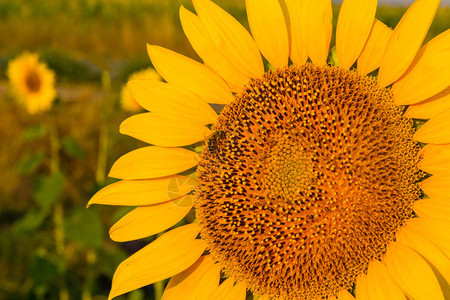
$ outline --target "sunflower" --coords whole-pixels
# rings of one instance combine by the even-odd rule
[[[126,85],[123,85],[121,92],[121,106],[123,110],[133,112],[137,112],[143,109],[141,105],[136,101]],[[129,81],[138,80],[161,80],[161,78],[157,72],[152,68],[148,68],[134,73],[129,77]]]
[[[25,106],[28,112],[32,114],[48,110],[50,109],[57,95],[55,87],[55,73],[47,67],[44,63],[40,62],[37,54],[25,52],[10,62],[8,66],[7,73],[15,98]]]
[[[169,230],[120,264],[114,275],[110,298],[171,277],[162,299],[245,299],[247,291],[262,299],[395,299],[449,299],[450,265],[450,158],[449,103],[450,29],[421,47],[440,2],[436,0],[415,0],[393,30],[375,18],[377,0],[344,0],[338,17],[334,65],[327,63],[332,32],[332,9],[330,0],[305,1],[245,0],[251,35],[229,14],[209,0],[192,0],[197,15],[181,7],[180,16],[183,29],[203,64],[159,46],[148,45],[148,52],[153,65],[166,82],[137,80],[127,83],[135,98],[149,112],[131,117],[122,123],[121,132],[152,144],[124,155],[115,162],[109,175],[122,180],[99,191],[88,204],[138,206],[110,229],[110,237],[116,241],[135,240]],[[194,222],[168,230],[181,220],[193,207],[197,216]],[[212,109],[210,103],[224,105],[218,116]],[[271,66],[266,68],[261,53]]]

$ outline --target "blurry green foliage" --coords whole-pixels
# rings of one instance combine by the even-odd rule
[[[73,242],[80,246],[88,248],[98,248],[101,246],[104,236],[105,231],[99,215],[95,208],[89,209],[88,210],[84,207],[80,207],[74,209],[67,217],[64,224],[64,228],[65,234],[68,240]]]
[[[48,211],[40,210],[32,211],[28,212],[20,219],[14,223],[12,232],[16,235],[21,236],[28,234],[33,233],[40,229],[46,217],[47,217]]]
[[[22,135],[24,142],[30,142],[35,140],[41,138],[47,134],[47,130],[44,124],[38,124],[36,125],[31,127],[25,130]]]
[[[117,266],[124,260],[128,257],[126,252],[122,249],[117,247],[109,247],[102,250],[102,255],[98,257],[98,264],[100,268],[100,272],[111,278],[112,278],[113,275]]]
[[[146,57],[132,57],[120,68],[117,74],[116,80],[120,82],[127,82],[130,75],[137,71],[151,67],[151,63],[149,59]]]
[[[29,274],[33,281],[35,285],[40,286],[45,286],[50,284],[57,276],[61,274],[63,267],[60,260],[37,253],[35,253],[31,259],[29,267]]]
[[[58,173],[47,176],[42,176],[38,178],[34,192],[33,197],[38,205],[42,210],[48,210],[54,202],[58,200],[62,193],[65,181],[65,177],[61,173]]]
[[[101,70],[94,64],[86,60],[77,59],[68,53],[67,50],[52,48],[45,48],[39,52],[41,60],[47,64],[49,68],[53,70],[58,76],[58,80],[73,82],[78,82],[82,81],[87,82],[100,82]]]
[[[63,175],[59,173],[48,176],[41,176],[37,178],[35,187],[33,193],[33,197],[37,206],[36,210],[32,210],[26,213],[23,218],[20,219],[14,224],[13,231],[16,235],[21,235],[33,233],[40,229],[49,213],[50,209],[54,202],[58,200],[62,193],[65,179]]]
[[[19,160],[17,164],[17,170],[19,174],[25,175],[29,175],[35,171],[40,165],[43,161],[45,155],[44,151],[40,150],[37,151],[29,154]]]
[[[61,146],[63,151],[70,156],[77,159],[82,159],[86,156],[85,155],[84,151],[77,141],[73,138],[69,136],[65,136],[61,141]]]
[[[145,299],[145,295],[143,291],[141,290],[136,290],[131,293],[130,294],[128,300],[141,300]]]

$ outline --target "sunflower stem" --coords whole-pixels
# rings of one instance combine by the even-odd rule
[[[108,71],[102,71],[102,90],[103,94],[102,109],[102,119],[99,137],[99,144],[98,161],[96,173],[96,181],[98,185],[103,185],[105,181],[106,177],[106,172],[108,152],[109,136],[108,124],[109,116],[109,111],[111,88],[111,82],[110,75]]]
[[[102,121],[100,126],[98,156],[96,175],[96,182],[98,186],[104,186],[106,179],[106,173],[108,153],[109,137],[109,128],[108,124],[111,101],[110,102],[111,94],[111,79],[108,71],[102,71],[102,92],[103,96],[101,105],[102,115]],[[92,268],[98,258],[94,250],[89,250],[86,254],[87,268],[87,274],[83,285],[82,296],[82,300],[92,300],[91,288],[93,280],[93,272]]]
[[[60,167],[60,158],[59,154],[60,148],[60,143],[58,133],[55,122],[52,112],[50,112],[49,115],[49,120],[48,125],[50,144],[50,168],[51,174],[54,174],[59,173]]]
[[[52,175],[60,173],[60,147],[61,147],[58,133],[53,114],[50,111],[49,116],[49,126],[50,152],[50,171]],[[54,231],[54,236],[56,252],[59,257],[64,258],[65,252],[63,221],[64,219],[64,208],[61,199],[58,199],[55,204],[53,213]],[[69,295],[64,279],[65,276],[62,276],[63,280],[59,292],[59,299],[64,300],[69,300]]]
[[[94,275],[92,271],[93,270],[93,266],[97,260],[97,255],[95,251],[91,249],[89,250],[88,250],[86,254],[87,270],[86,279],[83,286],[82,295],[82,300],[91,300],[92,298],[91,290],[93,281],[94,281]]]
[[[160,300],[162,297],[163,292],[164,288],[163,281],[160,281],[153,284],[154,292],[154,299],[156,300]]]

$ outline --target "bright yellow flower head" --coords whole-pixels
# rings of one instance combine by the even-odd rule
[[[7,74],[15,96],[26,108],[28,112],[32,114],[48,110],[51,108],[53,102],[57,96],[57,92],[55,88],[55,73],[50,69],[43,63],[39,61],[38,55],[26,52],[9,62]]]
[[[450,29],[422,46],[440,0],[416,0],[393,30],[375,18],[377,0],[343,0],[337,24],[335,66],[328,64],[332,27],[331,0],[285,0],[282,7],[278,0],[245,0],[251,34],[226,12],[209,0],[193,0],[196,15],[182,7],[180,13],[183,29],[203,64],[159,46],[148,45],[148,52],[154,66],[167,83],[151,80],[132,80],[128,84],[134,97],[149,113],[136,115],[122,122],[120,131],[150,144],[122,156],[113,166],[109,175],[122,180],[103,189],[91,199],[90,204],[138,206],[110,229],[111,239],[118,241],[129,241],[168,231],[123,262],[115,272],[110,298],[171,277],[162,299],[245,299],[249,292],[264,299],[407,299],[450,299],[450,100]],[[196,222],[172,229],[191,209],[195,210]],[[212,109],[210,103],[225,105],[218,116]],[[273,68],[265,68],[261,53]],[[417,119],[429,119],[423,126]]]
[[[121,106],[125,111],[136,112],[140,111],[143,109],[135,99],[131,93],[126,85],[123,85],[121,92]],[[152,68],[148,68],[134,73],[130,76],[129,80],[161,80],[161,78],[157,72]]]

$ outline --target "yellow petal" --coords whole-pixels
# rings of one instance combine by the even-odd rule
[[[381,62],[382,57],[387,45],[388,41],[392,34],[393,30],[380,21],[375,19],[373,26],[368,39],[361,54],[358,59],[357,64],[358,72],[363,75],[365,75],[373,71],[379,67]]]
[[[393,281],[388,272],[386,266],[377,260],[374,260],[369,263],[367,279],[367,286],[370,299],[379,299],[402,300],[407,300],[403,292],[399,286]]]
[[[416,0],[409,8],[399,22],[389,40],[381,61],[378,80],[380,87],[386,87],[401,77],[408,68],[412,62],[422,44],[430,26],[440,2],[440,0]]]
[[[212,299],[211,296],[214,291],[218,288],[220,279],[220,268],[213,261],[209,255],[203,256],[189,268],[181,273],[171,278],[165,290],[161,300],[176,300],[185,299],[208,300]]]
[[[89,202],[87,206],[94,204],[132,206],[137,206],[150,205],[168,201],[178,198],[185,195],[193,190],[197,184],[195,180],[189,177],[178,175],[174,175],[162,178],[145,180],[124,180],[108,185],[94,195]]]
[[[285,67],[288,63],[289,51],[289,44],[287,28],[282,9],[278,0],[246,0],[245,3],[249,24],[253,37],[261,52],[271,65],[277,68]]]
[[[313,63],[320,66],[326,64],[328,56],[332,33],[332,5],[331,0],[306,0],[302,5],[302,10],[301,17],[303,37],[302,39],[305,43],[307,53]]]
[[[450,30],[445,31],[426,44],[419,52],[408,70],[403,77],[398,80],[392,87],[392,91],[394,95],[394,102],[398,105],[414,104],[422,101],[434,96],[448,87],[450,83]]]
[[[304,1],[292,0],[285,0],[287,10],[287,14],[285,16],[289,33],[290,47],[290,57],[293,63],[298,65],[302,65],[306,62],[308,57],[305,43],[303,40],[304,35],[303,31],[303,27],[301,19],[301,15],[303,7]]]
[[[196,52],[204,62],[207,65],[217,72],[230,86],[234,86],[242,88],[245,84],[249,82],[251,78],[240,71],[223,55],[222,50],[215,45],[210,36],[207,30],[199,18],[199,17],[181,6],[180,9],[180,19],[184,32],[192,46]]]
[[[195,94],[187,90],[174,85],[158,81],[144,80],[131,80],[127,85],[134,97],[142,107],[149,111],[156,112],[164,112],[175,113],[199,120],[203,124],[211,124],[215,122],[218,116],[207,102]]]
[[[193,205],[192,195],[187,195],[178,199],[149,206],[143,206],[136,208],[127,214],[112,226],[109,232],[111,239],[118,242],[122,242],[140,239],[159,233],[171,227],[180,221],[191,209]]]
[[[440,197],[442,198],[430,198],[414,202],[413,208],[416,214],[421,217],[440,218],[450,220],[450,198],[446,198]]]
[[[408,230],[420,235],[431,241],[434,244],[450,258],[450,221],[444,219],[421,217],[419,218],[415,218],[408,220],[407,224]]]
[[[235,285],[232,291],[229,296],[230,298],[228,299],[245,300],[246,298],[246,285],[244,282],[240,282]]]
[[[227,104],[233,100],[233,96],[226,82],[216,73],[205,65],[172,51],[159,46],[147,45],[147,50],[153,65],[160,75],[168,82],[191,91],[210,103]]]
[[[438,197],[449,197],[450,195],[450,177],[449,173],[444,175],[435,175],[428,178],[421,183],[421,188],[425,194],[431,198]]]
[[[448,130],[450,127],[450,109],[449,109],[440,113],[428,121],[422,126],[417,131],[414,135],[415,140],[423,143],[440,144],[445,144],[450,143],[450,130]]]
[[[339,65],[340,66],[345,69],[349,69],[355,62],[361,53],[372,29],[374,21],[377,5],[377,0],[367,0],[363,1],[359,0],[344,0],[340,9],[336,31],[336,49]]]
[[[426,100],[416,104],[410,105],[406,111],[405,116],[409,118],[424,119],[429,119],[434,117],[443,111],[450,109],[450,86],[444,90],[436,95]]]
[[[122,156],[114,163],[108,176],[111,177],[121,179],[147,179],[167,176],[182,172],[196,166],[199,160],[198,154],[194,152],[181,148],[166,148],[155,146],[148,146],[132,151]]]
[[[226,58],[240,70],[244,74],[252,78],[260,78],[264,72],[264,68],[261,56],[255,42],[245,28],[229,14],[214,3],[208,0],[193,0],[194,7],[203,24],[208,31],[211,38],[217,47],[221,49]]]
[[[242,282],[235,285],[233,284],[235,283],[234,278],[230,277],[223,282],[213,294],[211,298],[211,299],[218,300],[245,300],[246,296],[246,287],[244,283]]]
[[[195,239],[200,230],[198,224],[189,224],[172,230],[166,233],[122,262],[117,268],[113,278],[112,287],[110,292],[109,299],[142,287],[165,279],[180,273],[193,265],[206,249],[206,241],[199,239]]]
[[[341,289],[338,294],[338,300],[355,300],[355,298],[345,289]]]
[[[421,156],[422,158],[417,165],[421,169],[428,173],[433,174],[440,174],[444,175],[446,174],[450,174],[450,145],[427,145],[423,150]]]
[[[216,299],[218,300],[225,299],[223,300],[228,299],[230,298],[226,298],[233,288],[234,284],[234,279],[230,278],[229,278],[222,282],[212,295],[211,299]]]
[[[444,300],[444,298],[438,281],[430,266],[428,264],[420,255],[408,247],[396,242],[392,242],[388,247],[384,260],[388,270],[391,276],[405,292],[409,297],[418,300],[427,300],[429,299]]]
[[[175,114],[156,112],[135,115],[125,120],[120,126],[120,133],[128,135],[150,144],[166,147],[174,147],[190,145],[203,140],[203,139],[211,134],[211,130],[197,121],[196,120]]]
[[[367,275],[363,273],[361,273],[357,276],[356,289],[356,298],[359,300],[369,300],[368,288],[367,283]]]
[[[448,257],[436,246],[430,241],[424,237],[408,229],[408,225],[406,225],[397,233],[396,237],[398,242],[404,245],[409,247],[414,250],[422,256],[434,267],[447,283],[450,283],[450,261]],[[446,284],[442,282],[441,286]]]

